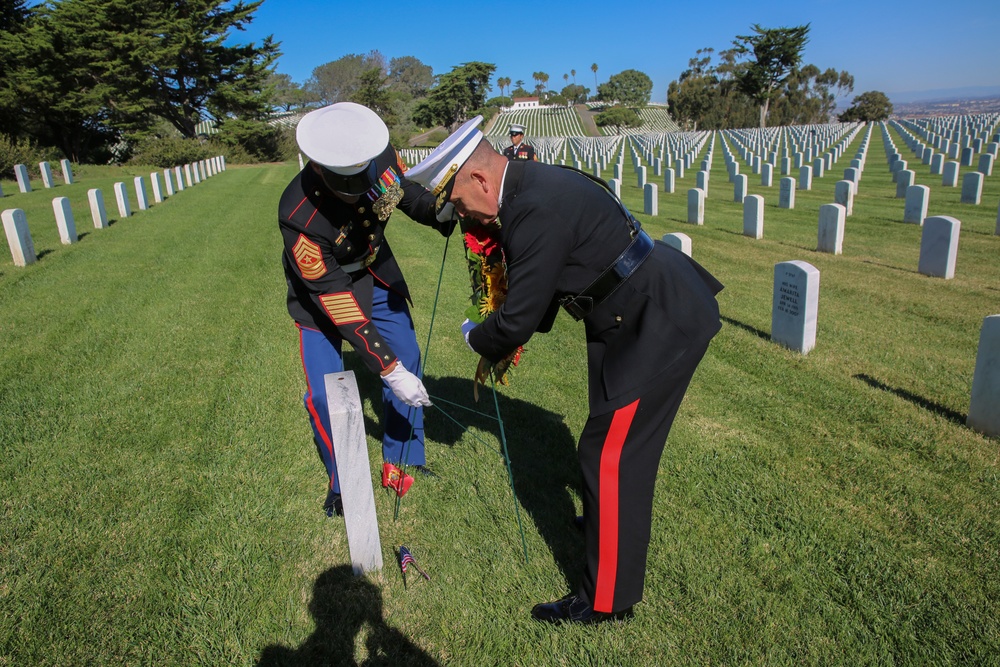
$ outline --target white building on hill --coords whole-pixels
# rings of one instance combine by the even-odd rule
[[[526,97],[519,98],[515,97],[513,100],[513,104],[512,109],[526,109],[539,108],[539,97]]]

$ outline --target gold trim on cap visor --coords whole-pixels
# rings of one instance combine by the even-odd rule
[[[449,181],[459,169],[459,165],[457,163],[453,163],[437,185],[435,187],[432,191],[432,194],[437,195],[444,189]]]

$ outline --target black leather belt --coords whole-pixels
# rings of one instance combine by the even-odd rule
[[[593,309],[614,292],[623,282],[627,280],[650,254],[654,246],[653,240],[642,229],[637,229],[637,233],[629,245],[621,254],[616,261],[585,289],[576,296],[569,295],[561,299],[560,303],[573,318],[578,321],[583,319],[591,313]]]

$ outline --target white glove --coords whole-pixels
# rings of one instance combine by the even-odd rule
[[[388,375],[382,376],[382,380],[401,401],[412,407],[428,406],[432,404],[425,388],[420,379],[408,371],[398,360],[395,367]]]
[[[466,318],[461,327],[461,329],[466,343],[470,350],[476,352],[469,341],[470,332],[477,326],[477,324]]]
[[[448,202],[441,208],[440,212],[437,213],[436,218],[438,222],[448,222],[459,218],[453,204]]]

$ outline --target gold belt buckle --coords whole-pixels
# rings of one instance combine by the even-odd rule
[[[369,266],[375,261],[379,247],[375,247],[372,251],[361,263],[363,268],[367,268]]]

